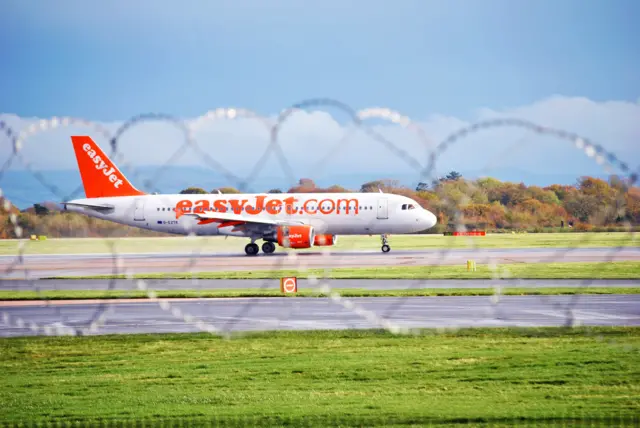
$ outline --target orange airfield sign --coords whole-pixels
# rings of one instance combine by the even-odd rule
[[[280,280],[280,289],[282,293],[295,293],[298,291],[297,282],[297,278],[295,277],[282,277]]]
[[[202,213],[210,211],[222,213],[229,211],[228,205],[235,214],[257,215],[264,212],[274,215],[280,214],[284,211],[287,215],[298,214],[306,214],[313,215],[319,213],[326,215],[335,213],[340,214],[359,213],[359,202],[357,198],[345,198],[335,199],[327,198],[320,200],[313,198],[307,200],[301,205],[296,205],[298,199],[292,196],[284,199],[273,198],[268,200],[266,195],[255,196],[255,204],[247,205],[249,200],[236,198],[208,200],[204,199],[193,201],[187,199],[181,200],[175,205],[176,220],[186,213]]]

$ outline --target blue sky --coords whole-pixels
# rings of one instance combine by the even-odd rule
[[[640,155],[640,59],[637,42],[640,38],[640,0],[422,0],[222,1],[113,0],[106,2],[71,0],[43,1],[4,1],[0,18],[0,119],[16,130],[25,129],[36,120],[59,115],[94,120],[114,131],[129,117],[149,112],[171,114],[186,120],[202,150],[242,177],[249,174],[269,143],[269,132],[257,121],[201,120],[218,107],[244,107],[271,118],[298,101],[316,97],[336,98],[357,110],[373,106],[394,109],[416,120],[434,144],[463,127],[486,118],[515,117],[580,134],[593,140],[637,168]],[[358,183],[364,179],[400,178],[409,184],[419,179],[418,172],[363,134],[351,136],[348,144],[340,140],[349,130],[344,114],[325,108],[331,114],[298,114],[282,128],[280,142],[294,173],[282,187],[303,176],[328,184]],[[437,175],[455,169],[469,176],[481,172],[501,179],[540,183],[571,183],[581,175],[606,175],[604,168],[572,144],[508,128],[469,136],[438,159]],[[23,144],[22,154],[34,171],[65,170],[69,173],[49,176],[57,187],[76,188],[80,180],[68,135],[90,132],[104,148],[96,133],[80,126],[37,134]],[[184,142],[174,126],[145,124],[128,130],[118,144],[122,155],[131,168],[165,164]],[[424,166],[429,152],[415,133],[392,124],[377,122],[380,131]],[[190,151],[171,163],[176,166],[205,168],[200,176],[164,177],[175,186],[198,185],[207,180],[225,180],[198,153]],[[10,196],[59,199],[38,182],[8,172],[0,183],[0,189]],[[274,155],[264,162],[257,184],[280,181],[285,170]],[[1,143],[0,166],[11,153],[11,145]],[[24,169],[24,163],[12,162],[12,170]]]
[[[0,112],[29,116],[73,115],[102,121],[121,120],[142,112],[163,112],[191,118],[217,106],[238,105],[270,115],[301,99],[319,96],[336,98],[358,107],[385,105],[417,118],[436,113],[464,117],[478,107],[499,109],[528,104],[552,95],[581,96],[595,101],[616,100],[636,101],[640,95],[640,56],[638,52],[640,5],[639,1],[529,0],[451,0],[347,1],[343,0],[301,1],[140,1],[116,0],[105,2],[59,0],[54,2],[9,0],[3,4],[0,44],[3,59],[0,68]]]

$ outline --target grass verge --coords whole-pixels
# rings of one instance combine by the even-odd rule
[[[389,239],[393,250],[464,248],[531,248],[586,247],[630,247],[638,245],[635,234],[623,232],[584,233],[577,232],[571,233],[501,234],[491,234],[484,237],[459,237],[436,235],[394,235]],[[118,253],[180,252],[236,252],[244,255],[243,248],[247,241],[243,239],[230,239],[226,240],[222,237],[169,237],[165,238],[57,238],[40,241],[22,240],[26,254],[45,254]],[[331,250],[339,251],[379,249],[380,244],[379,236],[340,236],[338,243]],[[0,255],[14,255],[18,253],[19,240],[0,240]],[[306,250],[288,250],[298,252],[317,251],[317,247]],[[277,251],[287,251],[282,247]]]
[[[254,333],[231,341],[203,334],[121,335],[108,336],[13,338],[0,340],[0,401],[3,405],[0,420],[5,423],[74,423],[78,425],[140,421],[145,426],[223,424],[327,426],[437,424],[453,424],[470,421],[480,425],[557,425],[596,422],[598,426],[637,425],[640,412],[640,375],[637,364],[637,350],[640,345],[640,328],[605,328],[465,329],[457,332],[398,337],[382,331],[331,331]]]
[[[640,261],[624,261],[622,262],[579,262],[557,263],[517,263],[499,266],[498,272],[494,272],[487,265],[477,265],[477,270],[468,272],[465,266],[440,265],[436,266],[394,266],[375,268],[342,268],[297,270],[293,269],[244,271],[223,271],[188,273],[153,273],[132,275],[136,279],[277,279],[286,276],[295,276],[299,278],[322,277],[333,279],[491,279],[506,272],[510,278],[529,279],[640,279]],[[42,279],[125,279],[125,275],[94,275],[92,276],[56,276]]]
[[[37,292],[33,291],[8,291],[2,290],[0,294],[0,301],[59,300],[110,299],[149,299],[149,293],[143,291],[107,290],[61,290]],[[310,290],[302,290],[294,294],[285,295],[278,290],[272,289],[218,289],[214,290],[155,290],[152,297],[163,298],[226,298],[261,297],[328,297],[329,293]],[[490,296],[497,293],[496,289],[488,288],[450,289],[424,288],[392,290],[349,289],[331,289],[342,297],[417,297],[440,296]],[[500,291],[501,295],[564,295],[587,294],[640,294],[640,287],[586,287],[530,288],[507,288]]]

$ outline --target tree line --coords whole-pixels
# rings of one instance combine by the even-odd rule
[[[458,224],[464,224],[467,229],[494,232],[527,231],[532,232],[555,231],[610,231],[636,229],[640,226],[640,188],[627,186],[625,182],[613,175],[607,180],[587,176],[579,178],[575,185],[528,186],[522,183],[504,182],[493,178],[467,179],[454,171],[430,183],[422,182],[412,189],[395,180],[376,180],[362,184],[359,189],[348,189],[336,184],[326,188],[318,187],[312,179],[303,178],[294,186],[288,189],[270,189],[267,193],[314,193],[379,192],[400,194],[414,199],[423,207],[435,213],[438,218],[438,225],[426,233],[441,233],[454,230]],[[0,198],[0,238],[4,239],[17,237],[11,218],[14,217],[22,232],[22,237],[33,235],[45,235],[51,237],[113,237],[136,236],[167,236],[166,234],[148,231],[90,218],[76,213],[61,212],[54,203],[41,203],[22,211]],[[231,186],[207,191],[198,187],[190,187],[179,192],[183,194],[232,194],[241,192]]]

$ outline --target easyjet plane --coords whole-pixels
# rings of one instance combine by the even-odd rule
[[[275,242],[282,247],[299,249],[336,244],[338,235],[381,235],[383,252],[391,251],[386,235],[419,232],[433,227],[437,221],[435,216],[412,199],[399,195],[380,193],[357,193],[233,194],[147,194],[135,188],[89,136],[71,136],[86,198],[63,202],[64,209],[130,226],[173,234],[217,235],[250,238],[245,250],[247,255],[256,255],[260,251],[256,241],[262,239],[262,252],[269,254],[276,250]]]

